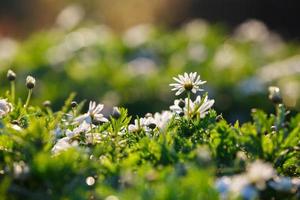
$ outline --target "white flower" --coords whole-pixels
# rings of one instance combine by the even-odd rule
[[[264,189],[265,187],[265,182],[272,178],[275,174],[275,170],[273,169],[272,165],[258,160],[253,163],[250,164],[247,168],[247,175],[246,173],[247,178],[251,183],[255,183],[258,188],[260,189]]]
[[[102,110],[104,106],[103,104],[98,104],[97,106],[96,102],[92,101],[91,100],[89,104],[89,108],[88,112],[74,119],[75,122],[78,123],[82,123],[84,121],[88,123],[89,124],[91,124],[93,121],[94,120],[98,122],[108,122],[108,120],[100,113]]]
[[[10,112],[11,112],[13,108],[11,103],[10,103],[5,99],[0,99],[0,117],[2,117],[6,115]]]
[[[177,91],[175,94],[175,95],[179,95],[185,91],[190,91],[194,93],[195,93],[198,91],[203,91],[199,86],[207,82],[200,79],[200,75],[197,75],[197,72],[194,72],[194,73],[187,74],[189,73],[184,73],[184,75],[178,75],[178,78],[174,77],[172,78],[178,83],[173,83],[169,85],[172,87],[172,91]]]
[[[78,146],[78,142],[76,141],[71,141],[69,137],[64,137],[60,139],[59,139],[53,147],[51,151],[52,151],[52,153],[56,154],[62,151],[64,151],[72,147]]]
[[[128,127],[128,131],[131,132],[137,132],[141,130],[145,130],[146,126],[147,126],[147,122],[146,118],[138,118],[140,119],[135,119],[134,124],[130,124]]]
[[[18,179],[22,179],[24,178],[29,174],[30,170],[29,166],[23,161],[19,161],[21,162],[14,162],[13,165],[13,173],[15,178]]]
[[[174,105],[170,106],[170,110],[178,114],[182,113],[182,112],[186,115],[190,115],[194,116],[198,115],[200,118],[204,118],[208,111],[213,105],[214,104],[214,100],[209,100],[207,95],[202,99],[200,95],[196,97],[195,101],[190,100],[187,99],[189,98],[185,98],[185,106],[182,108],[179,106],[180,100],[176,100],[174,101]],[[188,108],[189,105],[189,109]],[[189,104],[188,102],[189,101]],[[189,111],[189,114],[188,112]]]
[[[88,133],[91,129],[93,126],[92,124],[92,126],[85,121],[84,120],[81,124],[72,131],[68,129],[66,131],[66,136],[69,138],[71,138],[80,134],[81,133]]]
[[[161,113],[155,113],[153,119],[154,117],[154,121],[156,125],[160,130],[164,130],[167,126],[170,121],[174,115],[172,112],[168,111],[164,111]]]

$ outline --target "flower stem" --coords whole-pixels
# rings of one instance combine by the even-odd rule
[[[29,104],[32,94],[32,89],[29,89],[29,90],[26,102],[24,106],[24,108],[27,108]]]
[[[189,120],[190,118],[190,92],[187,92],[188,99],[187,108],[187,116]]]
[[[15,99],[15,81],[11,81],[11,100],[14,105]]]

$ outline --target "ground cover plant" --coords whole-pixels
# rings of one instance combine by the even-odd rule
[[[269,102],[274,108],[274,113],[269,114],[254,108],[251,113],[252,121],[241,124],[237,121],[231,124],[213,109],[215,102],[203,88],[207,83],[197,72],[187,73],[176,76],[170,85],[161,85],[174,92],[176,97],[181,96],[174,103],[160,112],[148,113],[144,116],[130,116],[126,108],[114,107],[108,116],[102,112],[105,105],[95,101],[77,102],[77,95],[71,94],[59,111],[53,111],[51,101],[45,101],[42,106],[33,105],[32,100],[37,84],[35,77],[29,76],[24,80],[27,92],[27,100],[14,88],[18,76],[10,69],[6,76],[11,86],[9,90],[1,95],[0,104],[1,125],[0,134],[0,194],[2,199],[104,199],[108,200],[129,199],[299,199],[300,195],[300,142],[300,113],[291,114],[283,103],[279,87],[269,87]],[[88,110],[83,106],[88,103]]]

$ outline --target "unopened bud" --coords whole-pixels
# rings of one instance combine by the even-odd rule
[[[78,103],[76,101],[72,101],[71,104],[72,109],[73,108],[77,107]]]
[[[35,78],[31,76],[27,76],[26,81],[26,87],[29,89],[33,89],[35,86],[36,82]]]
[[[51,105],[51,101],[47,100],[43,102],[43,106],[46,107],[50,107]]]
[[[118,108],[116,107],[114,107],[112,111],[112,115],[111,116],[115,119],[119,119],[121,115],[121,114]]]
[[[180,112],[179,115],[181,117],[185,116],[184,115],[184,112]]]
[[[277,87],[271,86],[268,88],[269,92],[269,99],[275,104],[281,104],[282,102],[282,97],[280,93],[280,89]]]
[[[184,108],[185,106],[185,101],[181,99],[180,98],[178,105],[180,108]]]
[[[7,73],[7,79],[10,81],[14,81],[16,79],[16,75],[14,71],[13,73],[13,71],[9,69]]]

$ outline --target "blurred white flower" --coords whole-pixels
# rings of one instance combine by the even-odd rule
[[[184,75],[178,75],[178,77],[173,77],[173,78],[177,83],[168,84],[172,87],[174,87],[170,90],[174,91],[178,91],[174,94],[176,95],[179,95],[185,91],[192,91],[190,92],[195,93],[198,91],[203,91],[203,89],[200,89],[200,85],[201,85],[207,82],[200,79],[200,75],[197,74],[197,72],[194,72],[194,73],[187,74],[189,73],[184,73]]]
[[[259,79],[260,79],[265,83],[274,81],[284,77],[293,76],[299,76],[300,72],[300,55],[297,55],[283,60],[272,63],[262,67],[257,71],[257,75]]]
[[[70,5],[63,10],[61,12],[58,16],[56,20],[56,22],[60,28],[64,29],[65,30],[69,30],[75,27],[81,21],[84,16],[84,12],[83,8],[79,5],[75,4],[71,4],[73,5]]]
[[[200,44],[189,44],[187,51],[188,55],[190,59],[196,62],[203,62],[207,57],[207,51],[204,45]]]
[[[208,31],[208,26],[207,22],[202,19],[198,19],[191,21],[185,25],[184,30],[185,34],[187,35],[189,39],[193,41],[197,40],[201,40],[202,39],[207,35]]]
[[[137,47],[147,42],[150,37],[152,30],[152,26],[148,24],[140,24],[142,25],[138,25],[131,28],[126,31],[123,36],[123,41],[125,45],[132,48]]]
[[[242,63],[235,64],[240,61],[240,56],[238,55],[238,51],[230,44],[226,44],[225,42],[225,44],[220,46],[217,50],[214,56],[213,62],[214,62],[213,64],[215,68],[221,70],[226,68],[231,67],[234,65],[234,67],[238,67],[241,66]]]
[[[29,166],[23,161],[19,161],[21,162],[14,162],[13,165],[13,169],[14,177],[17,179],[22,179],[24,178],[29,174],[30,170]]]
[[[247,170],[246,176],[249,181],[250,182],[256,184],[256,186],[260,189],[264,189],[265,187],[265,183],[275,175],[275,171],[272,166],[271,164],[265,163],[259,160],[256,161],[248,165]]]
[[[148,75],[152,74],[156,72],[158,67],[157,66],[155,62],[151,59],[142,57],[140,57],[131,61],[127,64],[127,68],[130,74],[134,75],[135,76],[144,75]]]
[[[74,128],[74,130],[72,131],[68,129],[67,128],[65,135],[66,133],[66,137],[70,138],[70,139],[80,134],[81,133],[88,133],[94,125],[93,124],[91,128],[91,124],[90,124],[85,121],[83,121],[78,127]]]
[[[0,38],[0,60],[9,60],[13,58],[16,54],[18,49],[18,43],[14,40],[10,38]]]
[[[53,147],[51,151],[52,151],[52,153],[56,154],[62,151],[64,151],[72,147],[74,147],[78,146],[78,142],[76,141],[71,141],[69,137],[64,137],[60,139],[59,139]]]
[[[75,123],[83,123],[81,122],[85,121],[89,124],[93,123],[93,121],[102,122],[108,122],[108,121],[101,113],[102,110],[104,106],[103,104],[98,104],[97,106],[96,102],[92,101],[91,100],[89,104],[89,108],[88,112],[74,119]]]
[[[236,175],[232,177],[230,186],[230,190],[231,194],[235,197],[239,197],[240,196],[242,191],[246,186],[250,184],[248,179],[247,178],[244,174],[240,174],[242,175]]]
[[[6,115],[13,110],[13,107],[11,103],[10,103],[5,99],[0,99],[0,117],[2,117]]]
[[[249,20],[241,24],[235,31],[235,37],[239,40],[243,41],[262,42],[266,40],[269,36],[269,31],[265,24],[263,22],[256,20],[252,20],[254,19],[250,20]]]

